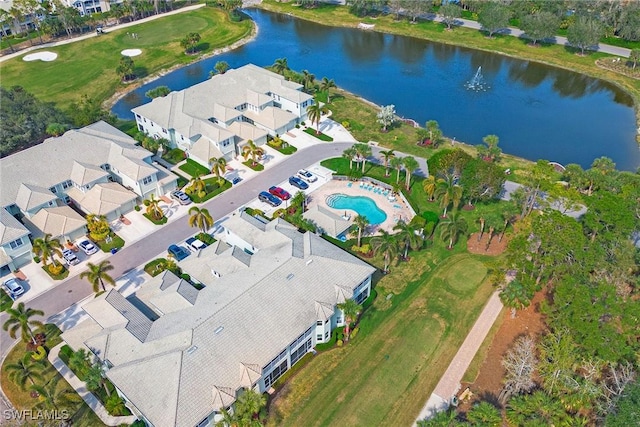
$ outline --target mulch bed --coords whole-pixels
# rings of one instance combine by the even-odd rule
[[[467,241],[467,247],[468,251],[475,254],[495,256],[503,253],[506,249],[508,241],[506,237],[499,241],[499,235],[494,235],[488,248],[487,245],[489,239],[489,235],[486,231],[479,242],[478,239],[478,233],[474,233],[470,235]]]

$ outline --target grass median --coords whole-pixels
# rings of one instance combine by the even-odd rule
[[[55,102],[62,110],[68,110],[71,103],[77,101],[85,94],[102,102],[117,92],[128,90],[146,78],[173,67],[190,63],[220,48],[226,47],[251,34],[254,25],[251,21],[231,22],[223,10],[212,7],[204,7],[196,10],[180,13],[118,30],[110,31],[102,36],[46,49],[58,54],[57,60],[50,62],[35,61],[26,63],[20,56],[2,63],[2,85],[6,87],[20,85],[43,101]],[[133,57],[137,80],[128,85],[123,84],[116,72],[121,56],[120,52],[125,49],[141,49],[143,54]],[[179,42],[190,32],[198,32],[201,36],[197,55],[186,55]],[[132,32],[136,34],[136,38],[131,37]]]

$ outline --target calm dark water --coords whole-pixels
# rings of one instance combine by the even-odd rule
[[[291,68],[297,70],[306,69],[320,79],[325,76],[334,79],[338,85],[380,105],[394,104],[399,115],[413,119],[423,125],[427,120],[436,119],[446,135],[473,144],[480,144],[486,134],[498,134],[503,151],[533,160],[542,158],[566,164],[577,163],[588,168],[595,157],[608,156],[615,161],[619,169],[634,170],[640,165],[640,151],[635,140],[635,120],[631,98],[611,84],[575,73],[497,55],[410,38],[351,29],[326,27],[290,17],[257,10],[248,10],[249,14],[259,26],[259,36],[252,42],[231,52],[204,60],[173,72],[130,93],[113,107],[113,112],[121,117],[132,118],[130,109],[150,101],[144,95],[145,91],[160,85],[180,90],[205,80],[217,61],[225,60],[234,68],[249,63],[264,66],[272,64],[276,58],[286,57]],[[488,90],[477,92],[468,90],[465,85],[474,75],[480,66]]]

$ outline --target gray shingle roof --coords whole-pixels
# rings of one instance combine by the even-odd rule
[[[0,245],[4,245],[14,241],[19,238],[29,234],[29,230],[14,217],[8,212],[4,209],[0,208]]]
[[[275,220],[266,225],[252,222],[250,217],[237,215],[225,222],[225,227],[252,238],[258,250],[250,259],[250,269],[233,256],[232,247],[218,254],[219,246],[214,245],[201,251],[199,256],[181,263],[183,270],[206,285],[198,294],[193,305],[164,314],[152,323],[143,342],[133,334],[143,335],[149,323],[136,314],[130,316],[139,326],[126,328],[123,319],[134,308],[121,299],[114,302],[119,318],[104,313],[99,298],[87,304],[86,310],[108,328],[110,337],[103,355],[115,365],[107,375],[114,383],[155,426],[194,426],[214,410],[232,403],[239,388],[256,382],[263,367],[284,348],[316,322],[320,313],[326,317],[335,304],[353,296],[353,289],[373,273],[374,268],[309,232],[300,239],[292,233],[298,233],[295,227],[281,220]],[[207,273],[207,263],[215,263],[217,259],[234,260],[244,266],[219,278],[197,276]],[[156,291],[144,289],[150,285],[158,288],[172,278],[153,278],[136,295],[144,303]],[[302,245],[303,257],[293,257],[295,245]],[[165,292],[175,285],[168,285]]]
[[[70,179],[75,162],[98,167],[106,163],[114,162],[122,172],[134,178],[142,173],[143,177],[150,176],[152,165],[141,165],[142,159],[152,156],[150,152],[135,145],[135,140],[119,130],[106,123],[101,121],[80,129],[71,130],[59,137],[46,139],[43,143],[0,159],[0,204],[5,207],[15,203],[22,183],[46,189]],[[34,168],[37,168],[37,173],[33,172]]]
[[[126,329],[135,337],[142,342],[144,342],[153,322],[148,318],[130,302],[115,290],[111,290],[106,296],[105,300],[127,319]]]
[[[19,208],[25,212],[48,203],[56,200],[57,196],[52,193],[49,189],[35,185],[21,183],[19,187],[15,201],[15,203]]]

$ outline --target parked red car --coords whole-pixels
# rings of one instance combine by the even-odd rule
[[[288,200],[291,198],[291,194],[285,190],[280,187],[274,186],[273,186],[268,189],[269,193],[283,200]]]

